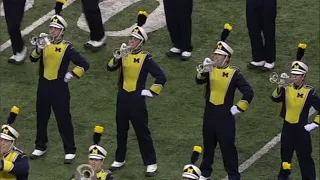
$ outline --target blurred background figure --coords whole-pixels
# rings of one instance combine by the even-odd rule
[[[109,180],[113,180],[113,176],[111,172],[107,170],[107,171],[103,169],[104,162],[106,155],[107,157],[107,152],[103,147],[99,145],[104,128],[101,126],[95,126],[94,130],[93,139],[94,144],[89,147],[89,157],[88,155],[89,160],[88,164],[82,164],[77,167],[77,172],[74,174],[70,180],[81,180],[86,178],[90,179]]]
[[[26,47],[22,38],[21,31],[20,29],[22,20],[24,15],[24,9],[26,1],[27,0],[3,0],[3,3],[5,15],[8,31],[12,45],[12,49],[13,53],[11,57],[8,59],[8,63],[19,65],[24,63],[25,58],[27,54],[27,47]]]
[[[180,56],[182,60],[187,60],[191,57],[193,48],[191,44],[192,26],[192,20],[191,20],[193,5],[193,0],[163,0],[166,19],[167,26],[171,39],[173,46],[166,54],[169,58],[170,57]]]
[[[195,165],[197,161],[199,158],[199,156],[202,152],[202,147],[198,146],[194,146],[192,155],[191,156],[191,163],[184,166],[183,172],[182,175],[183,180],[199,180],[200,176],[201,176],[201,172],[199,168]]]
[[[247,0],[246,9],[246,17],[248,30],[251,43],[252,55],[252,59],[253,61],[249,63],[247,67],[250,69],[259,69],[263,71],[268,71],[274,68],[276,56],[276,49],[275,32],[276,27],[275,23],[277,11],[277,0]]]
[[[84,48],[90,51],[95,52],[99,51],[102,47],[106,46],[105,40],[106,42],[106,37],[104,27],[101,16],[101,12],[99,6],[99,4],[100,0],[81,0],[83,13],[84,13],[87,23],[88,26],[90,30],[90,40],[86,43],[84,44]],[[56,2],[55,11],[57,15],[60,15],[63,6],[66,2],[68,0],[57,0]]]
[[[19,108],[15,106],[13,106],[10,113],[6,124],[1,126],[0,145],[0,179],[3,180],[27,180],[29,175],[29,164],[28,157],[19,149],[15,146],[15,141],[19,138],[19,134],[12,126],[12,125],[15,121],[17,116],[19,113]]]

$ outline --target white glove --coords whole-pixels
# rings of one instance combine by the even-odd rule
[[[206,66],[212,64],[213,62],[210,58],[206,57],[208,58],[205,58],[203,62],[203,66]]]
[[[71,81],[74,76],[73,76],[71,72],[69,72],[65,74],[64,81],[67,83]]]
[[[235,115],[242,112],[238,110],[237,106],[233,105],[230,110],[230,113],[231,111],[232,115]]]
[[[124,51],[122,50],[126,49],[127,45],[124,43],[122,43],[120,47],[120,51]]]
[[[144,96],[153,97],[153,96],[150,90],[142,90],[141,95]]]
[[[49,36],[47,35],[49,34],[44,33],[40,33],[39,37]]]
[[[285,79],[291,78],[290,77],[290,76],[286,74],[288,73],[281,73],[280,78],[280,82],[279,87],[284,87],[284,85],[286,81]]]
[[[48,37],[48,34],[44,33],[40,33],[39,37],[45,37],[44,39],[41,40],[46,42],[44,43],[40,42],[42,43],[39,43],[43,45],[36,46],[40,49],[44,49],[45,45],[47,45],[51,44],[48,38],[46,38],[47,35]]]
[[[319,127],[320,126],[315,123],[311,123],[306,125],[305,124],[304,129],[309,132],[313,130],[314,129]]]

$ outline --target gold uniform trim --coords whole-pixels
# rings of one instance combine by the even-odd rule
[[[83,67],[77,66],[71,71],[79,78],[83,75],[85,71]]]
[[[240,100],[237,104],[237,105],[241,110],[246,111],[248,109],[249,105],[248,101],[244,100]]]
[[[279,93],[278,92],[278,88],[277,88],[273,91],[272,96],[274,98],[279,98],[281,94]]]
[[[10,173],[10,172],[14,167],[13,163],[16,159],[18,157],[19,153],[15,151],[11,151],[10,153],[3,158],[3,169],[4,170],[0,171],[0,179],[3,178],[7,180],[16,180],[16,176],[15,175]]]
[[[127,92],[131,92],[136,90],[137,82],[139,78],[141,69],[145,59],[146,55],[146,54],[139,53],[137,54],[129,54],[126,58],[122,58],[122,64],[123,82],[123,89],[127,91]]]
[[[66,3],[66,0],[57,0],[57,2],[60,2],[64,4]]]
[[[197,78],[200,79],[205,79],[205,76],[202,76],[201,73],[197,73]]]
[[[163,88],[164,87],[160,84],[153,84],[150,89],[150,90],[158,95],[159,95]]]
[[[314,120],[315,123],[320,124],[320,115],[317,115]]]
[[[305,104],[307,98],[310,91],[310,89],[303,87],[299,89],[295,89],[292,85],[288,87],[286,91],[286,111],[285,120],[290,123],[293,124],[295,124],[299,122],[300,116],[301,113]]]
[[[57,79],[60,67],[62,61],[66,50],[69,44],[61,43],[59,44],[53,44],[47,45],[44,49],[44,56],[43,60],[44,70],[44,74],[43,76],[48,80],[52,80]]]
[[[117,65],[118,64],[113,62],[115,62],[114,58],[113,58],[109,61],[108,66],[112,68],[113,67]]]
[[[39,58],[41,54],[38,54],[36,51],[36,49],[34,49],[31,54],[32,57],[35,58]]]
[[[234,74],[236,70],[232,68],[228,67],[224,69],[213,68],[211,72],[210,73],[210,81],[209,79],[210,85],[210,102],[215,105],[220,105],[224,104],[225,97],[229,87],[231,81]]]

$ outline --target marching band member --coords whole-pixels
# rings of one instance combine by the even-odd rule
[[[271,98],[273,102],[281,103],[281,110],[280,115],[284,120],[281,137],[281,162],[282,160],[280,171],[278,175],[278,180],[288,180],[289,176],[291,173],[291,162],[294,150],[295,151],[298,159],[301,172],[302,180],[315,180],[316,178],[315,165],[312,156],[312,146],[310,132],[312,130],[319,127],[320,98],[316,94],[315,89],[305,83],[308,71],[308,67],[305,63],[301,61],[304,55],[306,44],[299,44],[298,48],[296,61],[292,62],[291,69],[291,79],[294,82],[286,87],[278,86],[273,92]],[[308,124],[308,120],[309,110],[312,105],[318,112],[318,114],[312,123]]]
[[[191,41],[192,31],[192,16],[193,4],[193,0],[163,0],[165,15],[167,26],[173,46],[166,54],[169,58],[170,57],[180,56],[181,60],[187,61],[191,57],[193,48]]]
[[[100,180],[113,180],[113,174],[109,171],[107,170],[106,172],[103,168],[103,165],[107,152],[103,147],[99,145],[104,128],[101,126],[95,126],[94,130],[93,139],[94,145],[91,145],[89,148],[89,165],[92,167],[96,174],[95,175],[96,178]],[[77,174],[71,178],[71,180],[77,180]]]
[[[68,84],[74,77],[80,78],[88,70],[89,66],[88,62],[85,59],[77,50],[75,50],[71,43],[62,39],[67,27],[67,23],[61,16],[55,15],[51,17],[49,34],[53,39],[49,45],[39,45],[33,50],[30,56],[30,61],[39,63],[39,74],[36,109],[37,111],[37,134],[35,144],[36,146],[30,157],[32,159],[37,159],[45,154],[47,147],[46,143],[48,142],[47,131],[48,121],[50,117],[52,106],[57,122],[59,132],[62,138],[65,154],[65,159],[64,163],[70,164],[75,157],[76,149],[74,139],[74,133],[70,110],[70,94]],[[68,72],[68,67],[71,60],[76,66],[71,72]],[[40,36],[44,34],[45,33],[41,33]]]
[[[21,32],[20,27],[21,29],[21,23],[23,19],[26,0],[3,0],[3,5],[8,32],[12,44],[12,48],[13,54],[8,60],[8,64],[9,63],[17,65],[23,64],[26,56],[27,56],[27,47],[26,47],[22,38]]]
[[[0,179],[3,180],[26,180],[28,179],[29,171],[29,165],[28,158],[21,150],[16,147],[15,146],[15,141],[19,138],[19,134],[12,126],[19,112],[19,108],[15,106],[12,108],[8,118],[7,123],[6,125],[2,125],[1,130],[0,140],[1,140],[0,154],[1,158],[0,163]]]
[[[166,77],[164,73],[157,63],[152,58],[151,54],[146,51],[142,51],[143,44],[148,40],[148,36],[141,26],[145,23],[148,14],[144,11],[139,11],[137,26],[132,31],[129,41],[128,41],[131,52],[125,56],[119,57],[114,56],[109,62],[107,66],[107,71],[113,71],[119,69],[119,87],[117,99],[117,110],[116,114],[117,132],[117,148],[114,162],[112,164],[110,170],[115,170],[121,168],[125,163],[125,159],[127,148],[127,139],[129,127],[129,121],[130,119],[136,133],[143,162],[146,167],[147,165],[146,176],[152,176],[156,175],[157,166],[156,161],[156,155],[152,140],[148,126],[148,112],[146,106],[145,96],[150,97],[159,95],[166,81]],[[155,78],[155,82],[149,89],[145,89],[146,80],[149,72]],[[123,45],[120,49],[123,53]]]
[[[195,164],[198,159],[201,152],[202,152],[202,148],[199,146],[194,146],[193,152],[191,158],[191,164],[184,166],[182,177],[183,177],[183,180],[199,180],[199,179],[201,175],[201,171]]]
[[[225,24],[224,29],[221,35],[221,41],[218,42],[215,50],[213,53],[213,61],[207,57],[204,61],[210,61],[215,64],[209,72],[202,73],[198,73],[195,78],[197,84],[205,84],[206,90],[205,96],[206,100],[203,123],[203,137],[204,149],[203,160],[200,168],[202,172],[201,180],[209,179],[211,175],[215,149],[218,142],[220,146],[222,154],[225,169],[228,173],[229,179],[238,180],[240,179],[240,174],[238,171],[238,156],[235,144],[235,115],[242,112],[246,111],[253,98],[254,94],[253,90],[240,71],[237,67],[231,66],[229,65],[233,50],[228,44],[224,42],[232,29],[232,28],[229,24]],[[238,88],[243,95],[241,100],[235,105],[233,105],[235,90]]]
[[[251,46],[251,52],[253,61],[252,61],[246,66],[250,69],[259,69],[263,71],[269,71],[274,68],[276,57],[276,26],[277,4],[277,0],[246,0],[246,19],[247,25]]]
[[[88,26],[90,30],[90,40],[86,43],[84,44],[84,48],[93,52],[95,52],[101,49],[107,44],[105,42],[107,37],[105,34],[104,26],[102,21],[100,7],[99,9],[99,4],[100,0],[81,0],[83,12],[85,16],[87,23]],[[66,2],[68,0],[56,0],[55,11],[57,15],[60,15],[63,6]]]

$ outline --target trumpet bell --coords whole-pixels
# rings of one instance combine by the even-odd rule
[[[270,82],[275,84],[287,86],[288,85],[291,83],[292,83],[292,78],[290,78],[290,76],[285,73],[281,73],[280,77],[279,74],[275,72],[272,72],[269,76],[269,80]]]
[[[76,170],[75,176],[75,180],[97,180],[96,174],[93,168],[88,164],[82,164],[78,166]]]
[[[54,39],[53,37],[49,35],[40,37],[36,35],[33,35],[33,36],[29,38],[29,41],[31,45],[36,46],[43,46],[51,44],[51,41],[52,43]]]

